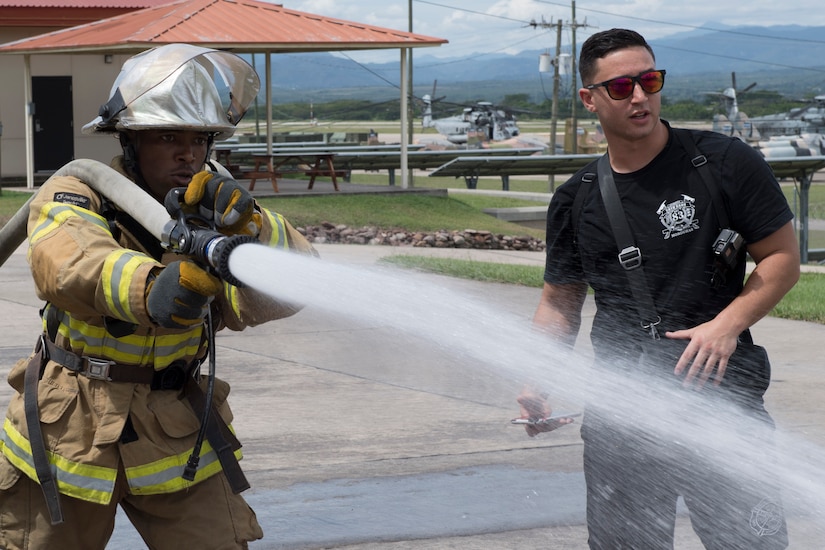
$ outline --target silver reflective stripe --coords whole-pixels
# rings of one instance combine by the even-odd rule
[[[53,452],[48,453],[53,456],[50,461],[50,466],[53,474],[57,479],[60,492],[74,497],[93,502],[109,503],[115,486],[116,474],[116,469],[93,466],[94,469],[104,471],[112,477],[108,480],[103,478],[86,476],[60,467],[56,463],[63,462],[73,470],[88,468],[90,466],[71,462]],[[31,454],[15,443],[7,431],[10,427],[7,420],[6,428],[0,436],[6,455],[11,454],[19,461],[23,463],[34,473],[34,462]],[[90,498],[91,494],[98,495],[98,498]],[[36,478],[27,473],[35,482]]]
[[[136,490],[153,487],[162,487],[172,482],[177,483],[182,477],[184,465],[180,464],[154,473],[137,476],[131,475],[131,471],[127,468],[127,476],[130,487]],[[214,450],[211,450],[201,455],[198,470],[202,470],[218,461],[217,455]],[[181,455],[184,460],[188,457],[191,452],[186,452],[185,456]],[[193,482],[187,482],[189,486]]]

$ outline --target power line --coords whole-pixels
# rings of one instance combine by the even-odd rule
[[[686,49],[658,44],[657,43],[656,50],[666,49],[701,55],[716,57],[757,64],[774,66],[784,68],[822,73],[825,73],[825,69],[822,69],[810,67],[803,67],[773,62],[761,61],[733,56]]]
[[[781,36],[767,36],[763,34],[752,33],[727,29],[721,29],[704,26],[699,26],[645,18],[595,9],[577,7],[579,10],[621,18],[668,26],[728,34],[733,35],[763,39],[815,44],[825,44],[825,40],[819,40]],[[535,25],[535,21],[524,21],[454,6],[426,0],[412,0],[418,3],[495,18],[522,23],[528,26]],[[726,58],[773,66],[785,66],[781,64],[750,59],[744,59],[718,54],[685,50],[679,50],[689,53],[697,53],[714,57]],[[548,0],[533,0],[538,3],[562,7],[566,9],[570,7],[570,3],[555,2]],[[480,54],[471,57],[446,63],[458,62],[481,57],[487,54]],[[817,69],[803,68],[807,70],[818,71]],[[786,66],[790,68],[802,68],[800,67]],[[656,48],[665,47],[660,44]],[[496,51],[501,51],[507,48],[502,48]],[[675,50],[679,48],[669,48]]]
[[[627,19],[675,27],[715,32],[764,39],[816,44],[825,44],[825,40],[820,40],[780,36],[767,36],[763,34],[727,29],[693,25],[668,21],[663,21],[601,10],[576,6],[578,10]],[[412,0],[415,2],[484,16],[523,23],[529,26],[530,22],[458,7],[425,0]],[[570,3],[555,2],[548,0],[533,0],[537,3],[551,5],[569,9]]]
[[[468,9],[449,5],[442,4],[425,0],[412,0],[417,3],[431,5],[433,6],[445,8],[463,12],[475,14],[493,18],[496,18],[504,20],[517,22],[521,23],[525,23],[524,21],[516,19],[506,17]]]
[[[763,34],[751,33],[729,29],[721,29],[704,26],[699,26],[668,21],[662,21],[600,10],[588,8],[577,8],[586,11],[616,17],[676,27],[707,31],[765,39],[818,44],[825,44],[825,41],[819,40],[789,37],[771,36],[767,36]],[[533,0],[538,3],[566,7],[570,4],[564,4],[547,0]]]
[[[487,52],[458,59],[436,63],[417,65],[419,67],[428,68],[456,63],[462,63],[474,59],[483,57],[504,51],[518,44],[535,40],[537,36],[540,37],[548,34],[552,31],[545,31],[526,39],[512,43],[508,46]]]

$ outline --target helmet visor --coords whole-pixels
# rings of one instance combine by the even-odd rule
[[[113,85],[109,100],[101,109],[99,127],[111,126],[119,114],[137,100],[162,84],[176,73],[185,64],[191,61],[199,63],[211,75],[220,96],[227,122],[234,126],[238,123],[257,94],[260,86],[259,78],[252,67],[245,61],[233,53],[199,47],[186,44],[172,44],[144,52],[127,60]],[[175,102],[176,98],[172,96],[167,101]],[[186,97],[180,97],[180,101],[186,101]],[[175,112],[173,104],[171,112]]]

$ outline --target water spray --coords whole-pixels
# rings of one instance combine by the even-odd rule
[[[433,281],[433,276],[385,267],[356,267],[270,249],[241,245],[230,254],[229,267],[247,285],[273,297],[301,303],[309,308],[353,318],[378,326],[393,327],[424,338],[460,359],[470,361],[476,373],[495,372],[502,393],[511,392],[514,409],[517,389],[524,383],[535,383],[552,394],[551,403],[565,401],[565,409],[587,404],[589,413],[596,409],[611,415],[610,421],[640,435],[638,454],[661,453],[697,458],[679,463],[680,476],[688,479],[698,468],[711,469],[724,481],[717,489],[722,493],[758,484],[765,473],[765,439],[772,436],[775,442],[775,468],[781,472],[785,508],[820,513],[825,509],[824,449],[791,434],[772,430],[765,422],[747,413],[725,393],[708,385],[701,391],[682,387],[681,381],[658,366],[662,376],[651,376],[656,367],[642,369],[639,365],[593,370],[590,355],[561,345],[532,328],[528,312],[513,315],[490,302]],[[686,452],[662,448],[658,442],[663,435],[676,440]],[[552,432],[539,437],[552,438]]]

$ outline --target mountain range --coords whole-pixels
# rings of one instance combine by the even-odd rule
[[[756,81],[760,89],[776,91],[790,97],[808,97],[825,93],[825,28],[795,25],[763,27],[723,27],[718,24],[649,41],[657,56],[657,66],[668,70],[666,93],[670,100],[695,99],[704,91],[719,91],[731,85],[731,73],[736,72],[738,88]],[[500,101],[506,94],[527,93],[537,102],[550,95],[552,88],[552,73],[539,73],[539,54],[555,52],[551,50],[524,51],[516,55],[494,54],[477,54],[457,59],[437,58],[423,48],[413,53],[414,93],[418,96],[431,92],[437,81],[436,96],[447,95],[449,101],[489,100]],[[277,54],[272,56],[273,98],[275,103],[302,101],[322,102],[339,99],[391,100],[398,97],[399,63],[359,63],[346,54],[323,53]],[[569,76],[562,78],[562,89],[571,84]],[[257,56],[254,62],[263,65],[263,57]]]

